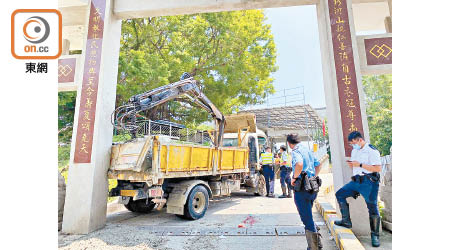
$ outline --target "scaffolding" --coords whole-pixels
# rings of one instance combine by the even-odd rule
[[[269,129],[294,131],[299,130],[300,134],[305,135],[309,147],[311,142],[317,143],[320,148],[326,145],[325,137],[322,134],[323,121],[315,110],[308,104],[306,104],[304,86],[297,87],[284,89],[276,92],[272,95],[268,96],[263,104],[257,106],[247,107],[243,112],[250,112],[255,114],[258,127],[266,130]]]

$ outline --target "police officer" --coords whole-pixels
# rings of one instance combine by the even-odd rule
[[[346,164],[352,169],[353,173],[352,180],[337,191],[336,196],[342,216],[342,220],[336,221],[334,224],[348,228],[352,228],[349,209],[349,205],[346,200],[347,197],[353,197],[356,199],[360,193],[364,198],[368,208],[370,220],[371,236],[372,246],[376,247],[380,246],[379,238],[380,218],[377,203],[378,192],[381,167],[381,160],[379,151],[373,146],[365,142],[360,132],[354,131],[349,134],[348,139],[353,148],[350,159]]]
[[[283,194],[283,195],[279,196],[279,198],[290,198],[292,197],[291,193],[292,189],[291,184],[291,178],[290,176],[292,171],[292,167],[290,167],[290,163],[288,163],[288,154],[286,151],[286,146],[282,145],[280,148],[281,155],[280,160],[280,181]],[[288,190],[288,194],[287,195],[286,189],[286,185]]]
[[[308,178],[316,176],[320,172],[321,164],[314,156],[312,151],[300,144],[300,139],[298,134],[289,134],[287,137],[288,146],[292,149],[292,159],[293,177],[291,183],[294,187],[296,179],[301,179],[301,172],[306,172]],[[308,249],[313,250],[321,249],[322,247],[320,236],[313,220],[312,209],[313,203],[317,196],[317,192],[310,192],[303,190],[295,190],[294,195],[294,201],[302,221],[305,226]]]
[[[275,174],[274,175],[276,180],[277,175],[280,170],[280,163],[281,157],[281,153],[279,152],[280,153],[275,153],[274,156],[274,162],[275,160],[274,167],[274,172]]]
[[[270,147],[266,147],[264,153],[261,153],[260,159],[260,163],[262,164],[264,178],[265,178],[266,185],[267,197],[274,197],[274,172],[273,168],[274,158],[271,152],[271,148]]]

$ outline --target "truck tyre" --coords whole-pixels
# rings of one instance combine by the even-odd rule
[[[257,191],[256,193],[255,191],[255,196],[265,196],[267,193],[265,182],[265,179],[263,175],[262,174],[258,174]]]
[[[183,218],[191,220],[196,220],[202,218],[205,214],[209,204],[209,197],[207,189],[202,185],[197,185],[190,192],[185,205],[184,208],[184,214]]]
[[[128,204],[124,205],[129,211],[139,213],[149,213],[153,210],[156,205],[156,203],[154,203],[149,200],[147,205],[147,199],[142,199],[134,201],[133,198],[130,198],[130,202],[129,200]]]

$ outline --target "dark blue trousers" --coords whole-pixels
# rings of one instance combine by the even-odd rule
[[[350,182],[345,185],[336,192],[336,197],[339,202],[347,203],[346,198],[354,196],[360,193],[364,198],[370,215],[375,215],[379,216],[379,212],[377,202],[378,193],[379,187],[379,181],[374,182],[367,177],[365,177],[361,183],[353,181]]]
[[[310,193],[305,191],[301,191],[299,192],[294,192],[294,200],[301,219],[306,229],[312,232],[316,232],[316,228],[313,220],[312,209],[313,203],[317,196],[317,193]]]
[[[270,182],[273,181],[274,181],[274,174],[273,167],[270,165],[263,165],[263,175],[265,179],[267,193],[273,193],[273,187],[271,187]]]
[[[291,179],[290,175],[293,169],[282,166],[280,172],[280,182],[282,187],[286,187],[286,184],[290,190],[291,188],[292,190],[291,186]]]

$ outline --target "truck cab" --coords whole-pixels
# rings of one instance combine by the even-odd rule
[[[263,131],[257,128],[256,129],[256,133],[250,133],[252,132],[247,133],[245,137],[242,140],[241,146],[244,145],[248,145],[250,152],[250,156],[249,160],[255,163],[259,163],[259,156],[260,152],[262,152],[265,145],[267,141],[267,137]],[[237,147],[239,143],[238,140],[238,133],[224,133],[223,147]],[[241,136],[247,132],[245,128],[241,132]]]
[[[242,186],[246,189],[247,192],[252,192],[256,195],[266,195],[264,176],[262,174],[259,162],[259,156],[267,142],[267,137],[264,132],[256,127],[256,116],[252,113],[243,113],[241,114],[234,114],[225,116],[226,123],[225,126],[223,144],[224,147],[248,147],[249,151],[248,164],[249,172],[244,181]]]

